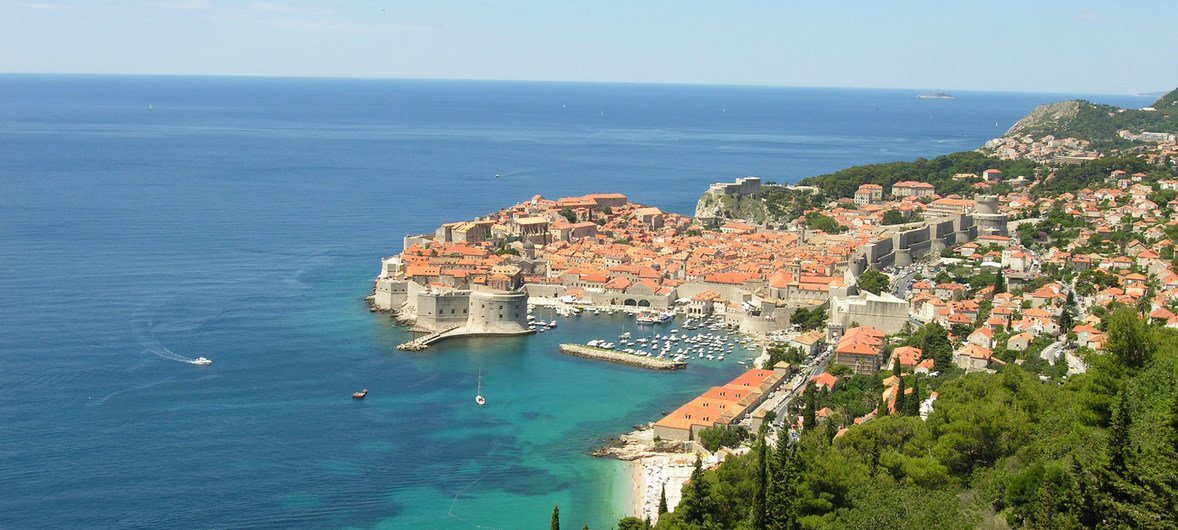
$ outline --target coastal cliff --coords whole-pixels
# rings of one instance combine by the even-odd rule
[[[717,195],[707,192],[698,200],[695,212],[695,219],[735,219],[757,224],[765,222],[769,217],[765,202],[759,197],[735,195]]]
[[[1079,115],[1083,102],[1076,100],[1042,105],[1038,106],[1007,130],[1004,136],[1014,136],[1033,133],[1044,130],[1057,130],[1067,125]]]

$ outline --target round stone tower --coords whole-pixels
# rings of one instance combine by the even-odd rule
[[[527,325],[527,294],[522,292],[500,292],[472,291],[470,295],[470,312],[465,331],[470,334],[520,334],[529,332]]]
[[[993,195],[975,195],[976,206],[972,216],[979,236],[986,235],[997,235],[1004,236],[1008,235],[1008,215],[1000,212],[998,196]]]

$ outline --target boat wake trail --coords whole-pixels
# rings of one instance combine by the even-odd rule
[[[197,359],[184,356],[170,350],[153,337],[151,330],[151,323],[142,311],[133,316],[131,323],[135,337],[144,350],[164,359],[191,364],[197,364]]]
[[[456,520],[476,528],[483,528],[499,530],[499,527],[495,527],[485,526],[461,517],[455,514],[454,511],[456,505],[461,495],[471,488],[492,471],[489,469],[482,473],[479,477],[462,489],[458,491],[454,497],[453,501],[447,514],[448,517]]]

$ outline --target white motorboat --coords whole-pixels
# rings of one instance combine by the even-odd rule
[[[212,360],[205,357],[199,357],[192,361],[191,360],[192,364],[204,366],[210,365],[214,362]]]

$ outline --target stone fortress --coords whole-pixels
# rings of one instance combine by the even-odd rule
[[[396,272],[404,269],[399,255],[384,260],[381,276],[376,279],[373,301],[374,308],[385,311],[395,311],[406,321],[412,321],[416,330],[424,332],[441,333],[446,338],[464,336],[522,335],[530,333],[527,320],[527,294],[522,291],[501,291],[490,289],[451,289],[437,288],[398,278]]]
[[[976,207],[972,215],[974,222],[977,227],[977,236],[993,235],[1008,236],[1008,215],[999,211],[999,198],[995,195],[975,195]]]
[[[726,202],[752,201],[759,200],[762,196],[762,180],[758,177],[751,176],[739,178],[734,182],[720,183],[713,183],[698,202],[695,214],[695,220],[705,226],[713,227],[718,225],[721,219],[721,211]]]
[[[1006,236],[1008,232],[1008,215],[999,211],[998,198],[992,195],[975,195],[974,206],[947,211],[928,210],[936,216],[921,222],[916,226],[895,230],[861,246],[849,262],[848,274],[857,279],[866,270],[908,266],[928,254],[973,241],[982,236]],[[909,302],[888,293],[861,293],[831,301],[828,340],[836,341],[846,329],[857,326],[869,326],[891,333],[899,332],[909,320]]]
[[[748,333],[764,334],[791,327],[790,317],[801,308],[829,312],[828,340],[835,341],[848,328],[867,325],[895,334],[909,321],[909,303],[888,293],[858,293],[855,285],[865,270],[907,266],[924,256],[986,236],[1005,236],[1008,216],[1000,212],[997,196],[977,195],[974,200],[949,198],[931,202],[925,211],[928,219],[901,225],[862,224],[853,234],[812,233],[803,227],[775,231],[724,217],[710,218],[698,208],[695,220],[631,202],[622,194],[596,194],[551,200],[538,197],[474,220],[444,224],[432,233],[406,236],[403,253],[384,259],[371,299],[373,310],[394,312],[402,321],[436,337],[530,334],[527,312],[529,301],[572,303],[632,311],[673,309],[694,316],[721,315],[726,323]],[[702,199],[764,203],[760,177],[744,177],[733,182],[712,184]],[[699,225],[715,228],[700,232]]]

